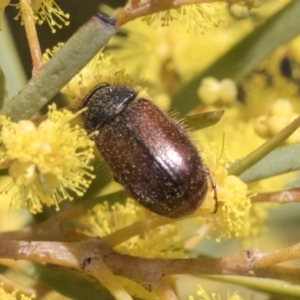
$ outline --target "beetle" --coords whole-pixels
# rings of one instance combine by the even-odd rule
[[[141,98],[137,99],[137,91],[127,86],[114,86],[107,83],[101,83],[90,91],[82,101],[79,108],[87,108],[83,113],[83,125],[88,133],[97,132],[94,138],[96,146],[112,171],[115,181],[119,183],[142,205],[153,212],[171,218],[180,218],[192,213],[202,204],[208,189],[207,177],[211,179],[216,202],[215,211],[217,207],[216,187],[196,148],[191,142],[183,128],[173,121],[148,100]]]

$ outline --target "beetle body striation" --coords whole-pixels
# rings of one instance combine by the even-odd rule
[[[176,124],[148,100],[144,99],[135,99],[138,93],[129,87],[119,86],[111,86],[107,84],[101,84],[95,88],[86,96],[81,105],[87,108],[83,116],[83,122],[87,132],[100,131],[95,137],[95,143],[101,154],[112,170],[115,180],[121,184],[143,206],[157,214],[172,218],[177,218],[185,216],[195,211],[203,201],[208,189],[207,178],[207,171],[197,150],[181,127]]]

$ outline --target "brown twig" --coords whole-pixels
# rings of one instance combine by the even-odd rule
[[[176,222],[176,223],[184,220],[191,219],[199,216],[197,215],[191,215],[184,217],[180,219],[172,219],[154,214],[150,214],[147,218],[129,225],[107,235],[102,237],[102,241],[107,245],[113,248],[114,247],[120,244],[134,236],[141,235],[150,230],[162,226]],[[204,208],[201,215],[201,217],[205,216]],[[211,214],[209,208],[207,211],[207,216]]]
[[[134,1],[135,6],[131,3],[127,4],[114,15],[117,21],[116,24],[119,27],[135,19],[156,13],[172,9],[177,9],[184,5],[207,3],[224,1],[222,0],[163,0],[165,1],[157,0],[153,1],[148,1],[144,4],[138,5],[138,7]]]
[[[176,295],[173,290],[165,280],[161,279],[159,280],[153,284],[152,289],[153,292],[162,300],[178,300],[177,296]]]
[[[114,274],[127,277],[141,283],[151,285],[161,279],[164,274],[240,274],[248,274],[249,270],[252,270],[252,263],[247,251],[247,253],[243,251],[232,256],[224,258],[209,258],[187,259],[149,259],[121,254],[114,251],[99,240],[88,240],[80,242],[72,243],[48,242],[7,241],[0,241],[0,258],[32,260],[31,261],[38,262],[49,263],[84,271],[91,264],[100,259],[111,269]]]
[[[300,243],[297,243],[297,244],[277,250],[273,251],[274,252],[261,253],[258,255],[256,255],[255,259],[253,262],[254,266],[257,268],[269,267],[276,264],[295,259],[300,258]]]
[[[299,257],[299,252],[300,244],[296,244],[290,247],[275,251],[271,253],[261,253],[256,249],[249,251],[243,251],[227,257],[221,258],[172,259],[151,259],[126,255],[118,253],[114,251],[99,240],[87,240],[82,242],[72,243],[46,242],[0,241],[0,257],[3,258],[31,260],[37,262],[50,263],[83,271],[96,277],[101,276],[99,266],[103,263],[110,269],[113,274],[126,277],[137,282],[150,290],[154,288],[158,291],[168,291],[165,288],[161,289],[163,282],[161,281],[164,275],[173,274],[237,275],[263,277],[279,278],[284,280],[299,281],[300,268],[274,267],[272,266],[277,263]],[[291,276],[296,274],[299,274],[295,279]],[[285,270],[287,273],[285,277]]]
[[[108,235],[103,237],[102,240],[105,244],[111,247],[114,247],[129,239],[134,236],[144,233],[150,230],[166,224],[169,224],[175,221],[175,220],[160,216],[156,215],[152,215],[146,219],[136,222],[112,233]]]
[[[31,55],[33,64],[33,68],[32,72],[34,76],[42,66],[43,65],[42,56],[41,50],[38,38],[34,19],[34,15],[32,9],[30,0],[22,0],[21,2],[20,0],[20,5],[22,13],[22,20],[23,20],[29,45]]]
[[[86,223],[80,222],[80,218],[84,216],[87,211],[103,200],[103,195],[98,197],[95,197],[76,205],[60,211],[51,216],[45,221],[14,231],[0,232],[0,240],[15,240],[32,241],[30,240],[39,241],[78,241],[86,239],[86,235],[80,233],[78,229],[82,230],[86,229]],[[118,198],[122,191],[111,194],[112,198]],[[130,235],[131,231],[130,229],[125,238],[126,240],[133,236]],[[123,241],[125,237],[120,236],[121,242]],[[74,226],[70,226],[72,221]],[[118,239],[116,245],[119,245]]]
[[[283,204],[287,203],[296,202],[300,202],[300,188],[292,188],[294,189],[290,189],[282,191],[264,193],[260,193],[255,196],[251,198],[252,203],[267,202],[271,202]]]
[[[18,240],[29,241],[33,240],[38,241],[66,241],[70,240],[75,241],[82,240],[86,238],[86,236],[78,232],[78,226],[68,226],[67,221],[75,218],[81,216],[85,208],[81,204],[60,212],[49,218],[43,222],[14,231],[0,232],[0,240]]]
[[[86,268],[85,269],[86,272],[92,275],[106,287],[115,298],[115,299],[120,300],[118,299],[127,300],[132,300],[132,298],[118,281],[115,277],[111,270],[103,263],[102,259],[99,259],[94,261],[94,263],[88,264]]]

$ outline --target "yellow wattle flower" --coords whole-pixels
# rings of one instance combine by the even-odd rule
[[[166,225],[149,230],[142,235],[135,236],[124,242],[116,247],[116,250],[122,253],[131,255],[151,258],[155,257],[176,258],[182,258],[186,257],[183,248],[183,241],[178,240],[179,233],[176,224],[166,224]],[[139,205],[133,200],[129,198],[124,205],[119,203],[110,206],[107,202],[95,206],[89,214],[88,220],[90,227],[90,232],[85,232],[87,235],[95,237],[102,237],[137,222],[147,218],[147,210]]]
[[[89,161],[94,158],[93,149],[93,143],[85,131],[77,125],[71,126],[69,122],[77,116],[68,111],[57,111],[55,105],[49,106],[48,118],[44,121],[36,128],[31,121],[27,120],[16,123],[11,122],[2,115],[0,121],[2,127],[0,138],[1,147],[0,152],[1,164],[9,164],[9,173],[13,180],[14,185],[9,194],[11,198],[12,204],[18,207],[27,209],[32,213],[41,212],[43,204],[50,205],[56,205],[56,209],[59,209],[58,203],[66,199],[73,200],[68,190],[75,192],[78,196],[82,196],[94,177],[90,172],[94,169],[88,165]]]
[[[47,22],[52,32],[55,33],[57,28],[61,29],[63,26],[67,26],[71,23],[68,21],[70,17],[69,13],[64,13],[54,0],[31,0],[31,10],[30,15],[33,15],[34,20],[37,24],[41,25],[45,22]],[[16,20],[21,19],[21,24],[23,24],[22,17],[21,6],[20,2],[14,6],[20,11],[15,18]],[[24,0],[19,0],[22,1]]]
[[[3,300],[31,300],[35,299],[35,295],[29,296],[27,296],[23,294],[19,295],[17,289],[10,293],[6,292],[3,287],[3,283],[1,281],[0,283],[0,299]]]
[[[237,177],[228,174],[227,168],[230,161],[230,156],[223,150],[222,156],[218,158],[218,152],[215,146],[213,145],[201,152],[206,164],[211,171],[211,175],[217,186],[218,202],[218,209],[216,213],[213,213],[215,203],[213,190],[207,195],[205,200],[199,208],[195,215],[202,215],[206,217],[206,223],[211,224],[212,226],[211,230],[216,234],[218,243],[222,239],[227,239],[240,236],[247,236],[249,232],[245,232],[244,223],[245,225],[245,217],[250,213],[251,205],[251,201],[249,197],[250,193],[246,184]]]
[[[176,9],[168,10],[155,13],[143,18],[144,21],[149,25],[161,25],[162,27],[169,26],[172,21],[176,20],[178,23],[178,28],[183,29],[189,32],[194,32],[202,34],[209,28],[219,26],[222,20],[222,16],[225,11],[225,7],[224,3],[214,3],[213,5],[209,4],[197,4],[183,5]]]
[[[200,284],[197,284],[197,296],[200,296],[196,298],[193,296],[189,296],[189,300],[221,300],[221,296],[220,295],[215,293],[211,293],[211,295],[208,294]],[[227,300],[243,300],[243,298],[236,292],[235,291],[232,295],[229,291],[227,294]]]

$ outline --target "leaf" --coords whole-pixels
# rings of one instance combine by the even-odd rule
[[[233,48],[232,48],[203,72],[198,74],[181,88],[179,92],[173,96],[172,106],[183,115],[195,108],[198,104],[197,90],[201,81],[204,77],[211,76],[215,77],[219,79],[228,78],[238,81],[251,71],[254,67],[279,46],[289,41],[300,34],[300,24],[299,20],[300,12],[300,0],[293,0],[281,10],[270,18],[262,25],[258,27]],[[188,98],[190,101],[183,101]]]
[[[100,283],[95,280],[89,280],[88,277],[78,271],[65,268],[59,266],[51,265],[42,265],[37,263],[33,263],[33,267],[25,269],[26,274],[32,277],[39,282],[68,297],[72,299],[81,300],[91,299],[92,300],[105,299],[109,300],[109,299],[113,300],[114,298]]]
[[[252,166],[259,161],[273,150],[279,145],[297,129],[300,125],[300,116],[282,130],[277,134],[271,138],[261,146],[252,152],[244,158],[240,160],[235,161],[228,169],[228,173],[232,175],[238,176],[240,175]],[[273,161],[273,164],[278,164],[278,161]],[[270,174],[270,176],[274,176],[278,174]],[[298,153],[298,160],[299,158],[299,151]]]
[[[96,17],[92,17],[89,21],[82,26],[67,42],[53,58],[45,65],[38,72],[27,84],[20,93],[11,99],[0,112],[11,118],[12,122],[30,118],[54,96],[58,93],[60,89],[78,73],[108,41],[117,31],[116,27],[107,23]]]
[[[300,286],[289,283],[284,281],[272,279],[259,278],[255,278],[236,276],[205,276],[205,278],[211,279],[223,282],[236,284],[244,286],[260,292],[263,292],[275,296],[275,299],[300,299]]]
[[[273,151],[243,173],[239,176],[242,181],[247,183],[278,175],[289,172],[293,171],[300,170],[300,161],[299,157],[300,151],[300,144],[296,144],[294,145],[289,145]]]
[[[0,110],[3,106],[4,102],[6,95],[7,97],[6,81],[5,76],[1,68],[0,69]]]
[[[203,128],[211,126],[219,122],[224,113],[224,110],[220,110],[216,111],[206,112],[185,117],[184,122],[186,125],[194,130],[199,130]]]
[[[30,269],[27,264],[27,267],[22,270],[27,275],[33,278],[37,281],[49,287],[58,292],[71,299],[78,300],[87,300],[85,299],[94,300],[104,299],[107,300],[113,300],[115,299],[98,281],[91,277],[89,277],[85,274],[76,270],[54,265],[44,265],[36,263],[32,263],[32,267]],[[134,297],[135,300],[139,300],[140,298]]]

